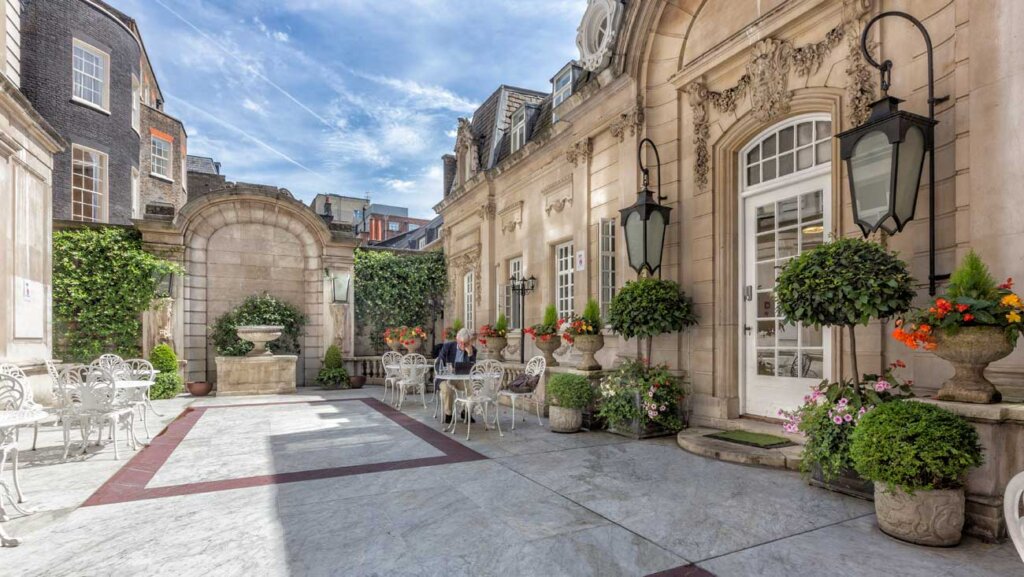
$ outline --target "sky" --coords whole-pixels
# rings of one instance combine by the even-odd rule
[[[433,206],[442,198],[442,155],[453,151],[457,117],[468,117],[501,83],[548,91],[551,77],[568,61],[579,56],[574,40],[587,0],[107,0],[137,20],[164,96],[166,112],[182,120],[189,135],[188,153],[216,158],[229,180],[285,187],[306,203],[321,191],[360,197],[369,192],[372,201],[409,207],[411,216],[433,218]]]

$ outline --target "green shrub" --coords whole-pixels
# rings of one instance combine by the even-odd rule
[[[642,428],[655,424],[674,432],[682,429],[681,406],[685,393],[680,379],[671,375],[665,365],[650,366],[638,360],[626,360],[615,370],[607,374],[600,383],[600,404],[598,408],[598,416],[606,420],[610,426],[629,428],[633,421],[639,422]]]
[[[556,307],[553,305],[549,305],[545,308],[542,320],[542,324],[546,326],[556,326],[558,322],[558,315]]]
[[[350,388],[350,379],[346,370],[342,367],[336,368],[325,368],[321,369],[315,381],[323,388],[329,390],[334,389],[346,389]]]
[[[237,326],[254,325],[279,325],[284,327],[281,337],[269,343],[268,348],[275,354],[299,354],[301,349],[299,341],[306,318],[297,308],[268,294],[247,297],[242,304],[217,319],[211,329],[211,338],[220,356],[243,356],[254,348],[252,344],[237,337]]]
[[[946,298],[952,300],[962,297],[979,300],[997,301],[1000,297],[996,282],[991,275],[987,267],[972,249],[964,258],[957,269],[951,275],[946,292]]]
[[[181,268],[144,251],[137,230],[105,227],[58,231],[53,234],[52,253],[54,340],[54,356],[69,362],[90,362],[104,353],[115,353],[126,358],[138,357],[142,330],[141,315],[157,296],[158,282],[173,273],[181,273]]]
[[[463,328],[464,328],[464,324],[461,318],[455,318],[452,325],[453,337]]]
[[[323,368],[328,369],[334,369],[343,368],[343,358],[340,350],[337,345],[330,345],[326,351],[323,363]]]
[[[176,372],[178,369],[178,359],[172,348],[166,344],[159,344],[151,351],[149,360],[155,370],[163,372]]]
[[[497,318],[497,319],[493,328],[495,332],[499,333],[501,335],[507,334],[508,326],[508,321],[506,316],[504,313],[500,313]]]
[[[178,359],[172,348],[166,344],[159,344],[151,351],[149,360],[155,370],[160,372],[156,375],[155,383],[150,390],[150,398],[155,399],[163,399],[172,398],[180,394],[183,388],[182,380],[178,372]]]
[[[582,409],[588,406],[594,399],[594,392],[588,379],[580,375],[565,373],[559,373],[552,376],[547,383],[546,389],[549,402],[552,405],[570,409]]]
[[[589,299],[587,302],[582,315],[583,320],[600,331],[603,325],[599,303],[594,299]]]
[[[982,464],[983,456],[977,433],[972,425],[954,413],[930,404],[908,401],[894,401],[875,408],[863,416],[851,436],[850,456],[859,475],[876,482],[882,482],[911,493],[917,490],[949,489],[962,487],[968,470]]]
[[[681,331],[697,322],[690,300],[676,282],[648,277],[629,282],[614,296],[609,308],[609,322],[614,330],[627,339],[634,338],[647,340],[647,359],[650,359],[653,336]]]

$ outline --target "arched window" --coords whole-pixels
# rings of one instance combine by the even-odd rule
[[[813,118],[801,117],[780,125],[756,141],[744,151],[742,157],[744,189],[754,187],[830,162],[832,158],[832,123],[829,119],[818,120]]]

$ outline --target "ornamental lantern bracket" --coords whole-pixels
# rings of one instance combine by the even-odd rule
[[[642,152],[646,143],[654,152],[657,164],[659,187],[661,183],[660,156],[654,143],[645,137],[638,146],[638,164],[642,174],[642,188],[637,194],[637,199],[634,204],[620,211],[622,225],[624,229],[629,265],[641,276],[652,276],[660,270],[662,261],[663,248],[666,230],[669,223],[671,208],[663,205],[658,202],[667,198],[650,188],[649,167],[644,164]]]

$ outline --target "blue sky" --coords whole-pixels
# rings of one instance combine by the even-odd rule
[[[280,185],[307,202],[319,191],[359,196],[368,191],[374,201],[409,206],[413,215],[430,218],[441,195],[441,155],[452,151],[457,116],[468,116],[500,83],[548,91],[550,77],[568,60],[578,56],[574,37],[587,0],[107,0],[138,20],[166,100],[165,111],[183,120],[189,133],[189,153],[216,157],[230,180]]]

